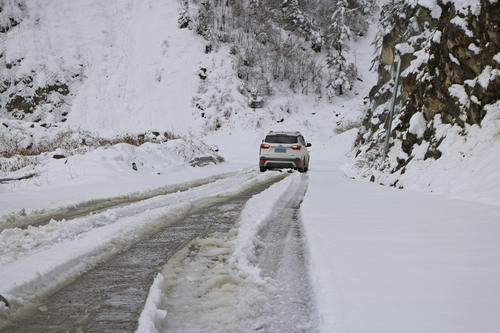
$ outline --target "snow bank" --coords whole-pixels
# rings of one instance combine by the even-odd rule
[[[75,153],[69,150],[60,149],[54,152],[48,152],[36,157],[37,165],[30,165],[10,174],[5,177],[15,177],[27,174],[36,174],[33,178],[19,181],[0,183],[0,227],[8,219],[8,215],[16,214],[20,212],[24,215],[43,214],[51,210],[78,204],[84,201],[113,197],[156,188],[164,185],[191,180],[188,178],[198,178],[208,175],[232,171],[245,166],[240,164],[217,163],[219,157],[212,149],[202,142],[194,139],[176,139],[161,143],[146,143],[140,146],[135,146],[123,143],[94,149],[84,153]],[[213,159],[211,165],[203,168],[191,167],[190,161],[204,157]],[[59,159],[52,158],[56,153],[66,157]]]
[[[235,241],[234,250],[234,259],[238,264],[239,269],[244,273],[250,275],[260,282],[259,269],[250,263],[255,256],[255,251],[258,242],[256,238],[258,232],[263,223],[270,219],[273,213],[273,209],[278,201],[282,200],[283,195],[291,188],[294,183],[299,181],[298,174],[292,174],[282,181],[273,185],[264,191],[253,197],[249,200],[242,211],[239,223],[238,237]]]
[[[438,148],[442,153],[441,159],[433,160],[429,159],[412,162],[412,166],[406,168],[406,172],[401,176],[398,185],[411,189],[442,194],[454,198],[474,201],[494,205],[500,205],[500,172],[498,167],[500,163],[500,136],[500,102],[485,106],[486,115],[482,122],[482,127],[466,125],[463,129],[440,123],[438,116],[433,122],[437,130],[438,136],[444,139]],[[417,158],[417,149],[412,154]],[[380,175],[379,180],[385,180],[384,176]]]
[[[167,312],[158,308],[162,300],[163,294],[161,289],[164,279],[163,275],[160,272],[155,278],[151,287],[148,294],[143,311],[141,313],[140,317],[138,321],[138,327],[135,333],[155,333],[159,332],[155,325],[156,322],[164,320],[167,314]]]

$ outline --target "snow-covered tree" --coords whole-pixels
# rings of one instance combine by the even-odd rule
[[[180,3],[179,17],[178,20],[178,27],[181,29],[188,28],[191,22],[191,18],[189,12],[189,1],[187,0],[182,0]]]
[[[312,22],[311,18],[306,15],[299,5],[299,0],[283,0],[281,4],[281,8],[282,18],[285,28],[289,30],[293,31],[303,36],[307,40],[312,39],[314,44],[318,42],[318,35],[317,30]]]
[[[196,32],[208,40],[211,38],[211,30],[213,23],[213,3],[209,0],[203,0],[200,4],[198,12],[197,23],[196,28]]]
[[[330,24],[327,31],[326,38],[328,45],[327,66],[329,70],[329,78],[327,86],[328,92],[330,98],[336,95],[343,95],[344,88],[351,89],[355,76],[352,70],[356,68],[348,62],[345,57],[346,49],[346,42],[352,38],[352,33],[350,28],[347,23],[351,17],[352,10],[349,9],[347,0],[337,0],[336,7],[331,17]]]

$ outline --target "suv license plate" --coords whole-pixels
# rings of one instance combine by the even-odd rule
[[[275,152],[280,153],[285,153],[286,151],[286,149],[284,148],[275,148]]]

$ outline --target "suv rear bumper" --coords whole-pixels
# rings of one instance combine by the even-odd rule
[[[291,168],[295,169],[304,167],[304,166],[302,162],[299,158],[275,158],[261,157],[259,161],[259,167],[264,168]]]

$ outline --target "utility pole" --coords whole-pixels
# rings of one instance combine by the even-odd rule
[[[392,129],[392,123],[395,104],[397,95],[399,80],[401,64],[401,57],[399,51],[396,50],[396,56],[397,66],[395,82],[393,90],[393,93],[391,101],[390,108],[387,125],[385,142],[384,147],[384,151],[382,163],[384,162],[387,155],[388,150],[389,146],[389,140]]]

